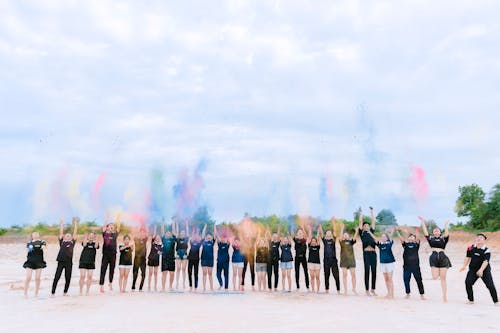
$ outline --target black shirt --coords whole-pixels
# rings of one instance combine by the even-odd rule
[[[148,259],[153,260],[159,260],[160,255],[163,247],[162,244],[157,243],[153,241],[152,241],[150,253],[149,254]]]
[[[404,268],[417,267],[419,266],[419,256],[418,252],[419,250],[420,244],[416,242],[408,242],[402,241],[402,245],[404,249],[403,254],[403,259],[404,263],[403,266]]]
[[[103,254],[116,254],[117,244],[117,237],[118,233],[116,232],[110,232],[106,231],[104,232],[103,233]]]
[[[188,237],[180,237],[176,239],[176,250],[187,250],[188,248]]]
[[[426,236],[426,238],[430,246],[433,248],[445,249],[449,239],[449,236],[443,237],[444,236],[436,237],[429,235],[430,236]]]
[[[333,238],[331,239],[322,238],[322,239],[324,246],[324,258],[325,260],[332,259],[336,259],[336,245],[335,247],[336,242],[335,237],[331,237]]]
[[[59,241],[60,245],[60,249],[57,257],[57,261],[60,262],[70,262],[72,261],[74,245],[75,245],[75,240],[73,239],[69,241],[64,241],[62,237]]]
[[[486,261],[489,263],[491,255],[489,249],[485,246],[479,249],[476,245],[472,245],[468,247],[466,255],[468,258],[472,258],[469,264],[469,269],[472,271],[478,271],[484,262]],[[490,269],[490,265],[488,265],[486,269]]]
[[[314,246],[310,244],[309,243],[308,249],[309,247],[309,255],[308,262],[311,263],[315,263],[319,264],[320,262],[320,254],[319,256],[320,249],[320,245],[316,245]]]
[[[127,246],[127,247],[121,249],[120,252],[119,265],[132,265],[132,255],[133,251],[131,247]],[[124,246],[123,243],[122,246]]]
[[[363,250],[368,247],[372,247],[374,250],[376,246],[376,243],[372,236],[366,231],[365,231],[361,228],[359,228],[359,232],[362,243]],[[373,233],[376,231],[374,229],[370,227],[370,232]]]
[[[27,257],[28,261],[39,262],[44,262],[43,247],[44,246],[46,246],[46,242],[43,240],[31,240],[31,241],[27,243],[28,252]]]
[[[86,245],[83,245],[83,241],[82,243],[83,249],[81,253],[80,259],[80,263],[87,263],[85,264],[95,263],[96,249],[100,248],[99,247],[99,244],[95,242],[89,242],[88,241]]]
[[[306,254],[307,246],[307,240],[304,238],[300,239],[298,238],[294,238],[295,246],[295,250],[296,258],[305,258]]]
[[[162,250],[162,259],[174,259],[175,257],[175,252],[174,247],[175,249],[176,240],[175,236],[170,236],[172,237],[162,237],[162,241],[163,245]]]
[[[135,248],[135,257],[140,257],[144,258],[146,257],[147,249],[147,244],[148,238],[147,236],[143,238],[138,237],[134,238]]]
[[[257,247],[256,254],[256,263],[267,263],[269,258],[269,248],[265,246],[261,247]]]
[[[280,246],[281,250],[281,256],[280,261],[283,262],[289,262],[293,261],[293,259],[291,249],[291,244],[285,244]]]
[[[202,240],[196,241],[191,240],[190,243],[190,248],[188,256],[188,259],[195,260],[199,260],[200,258],[200,249],[202,244],[201,241]]]
[[[269,250],[270,248],[269,254],[269,258],[270,262],[278,262],[280,257],[279,251],[280,245],[280,241],[274,242],[275,241],[271,241],[269,244]]]

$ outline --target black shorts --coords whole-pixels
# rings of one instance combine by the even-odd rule
[[[174,272],[175,270],[175,260],[172,258],[165,258],[167,259],[162,259],[161,271],[169,271]]]
[[[94,270],[95,268],[95,263],[84,263],[80,262],[79,265],[79,269],[83,269]]]
[[[36,269],[41,269],[46,268],[46,262],[44,261],[32,261],[28,260],[23,264],[23,268]]]
[[[147,265],[153,267],[158,267],[159,265],[159,258],[148,258],[148,260]]]
[[[448,268],[452,267],[450,260],[446,254],[442,251],[441,252],[433,251],[429,259],[430,265],[431,267],[442,268]]]

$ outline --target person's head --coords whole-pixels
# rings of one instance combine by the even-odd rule
[[[233,242],[233,246],[239,248],[240,246],[240,242],[239,238],[234,238]]]
[[[300,228],[297,232],[297,238],[301,239],[304,238],[304,231],[301,229]]]
[[[139,230],[139,234],[141,238],[143,238],[147,237],[147,232],[145,228],[143,227],[142,226]]]
[[[65,235],[64,233],[63,240],[64,241],[71,241],[72,239],[72,234],[68,233],[66,233]]]
[[[441,229],[437,227],[433,229],[433,236],[436,237],[440,237],[441,235]]]
[[[283,237],[282,240],[281,240],[284,245],[288,245],[290,242],[288,237]]]
[[[114,223],[108,223],[106,227],[106,231],[109,232],[113,233],[115,231],[115,227]]]
[[[161,237],[158,235],[157,234],[154,238],[154,242],[158,244],[162,243],[161,242]]]
[[[40,238],[40,236],[38,232],[35,231],[31,233],[31,239],[34,240],[39,240]]]
[[[409,243],[410,242],[411,243],[416,242],[416,236],[413,234],[409,234],[407,239]]]
[[[343,237],[344,240],[350,240],[351,238],[350,234],[348,232],[344,232]]]
[[[179,235],[180,235],[181,238],[183,238],[187,235],[186,234],[184,230],[181,230]]]
[[[362,225],[362,229],[365,231],[369,231],[370,229],[370,223],[366,222],[365,221]]]
[[[311,240],[311,246],[317,246],[318,244],[318,243],[317,239],[313,237]]]
[[[197,232],[195,233],[191,236],[191,239],[196,242],[200,241],[200,236]]]
[[[166,231],[165,233],[165,237],[168,238],[172,237],[172,232],[170,231]]]
[[[332,239],[333,235],[332,236],[332,232],[333,231],[329,230],[327,231],[326,231],[325,235],[325,239]]]
[[[213,240],[213,236],[210,234],[206,234],[205,239],[207,241],[212,241]]]
[[[264,239],[262,238],[261,237],[258,241],[257,246],[260,247],[264,247],[266,244]]]
[[[478,233],[476,236],[476,244],[479,248],[480,247],[484,246],[485,243],[487,238],[483,233]]]
[[[130,243],[130,237],[127,233],[127,235],[124,235],[123,240],[124,244],[127,245]]]
[[[219,238],[222,243],[227,243],[228,241],[228,235],[226,233],[222,233]]]
[[[387,234],[385,233],[384,232],[381,236],[381,240],[382,242],[386,242],[389,241],[389,238]]]
[[[279,239],[279,235],[277,233],[273,233],[272,236],[272,240],[273,242],[277,242]]]

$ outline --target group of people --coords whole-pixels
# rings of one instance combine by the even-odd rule
[[[334,277],[336,293],[341,294],[340,284],[339,265],[342,271],[344,295],[348,295],[348,277],[350,273],[352,293],[356,294],[356,265],[354,246],[359,235],[362,244],[364,269],[364,283],[366,296],[377,296],[376,289],[377,265],[382,271],[387,291],[386,298],[394,298],[393,276],[395,259],[392,249],[394,242],[392,238],[395,232],[403,247],[403,275],[406,297],[411,297],[410,280],[412,275],[416,281],[421,299],[425,299],[419,256],[420,242],[417,229],[414,233],[408,233],[400,228],[393,228],[382,233],[380,237],[375,236],[376,221],[370,206],[371,222],[365,222],[360,208],[359,213],[359,225],[353,235],[346,231],[343,222],[337,235],[337,221],[332,217],[332,230],[323,230],[320,224],[314,237],[311,227],[302,227],[295,233],[286,234],[256,231],[248,220],[242,223],[242,227],[233,237],[226,231],[218,231],[215,225],[212,233],[208,233],[206,224],[201,232],[195,231],[190,235],[187,221],[184,230],[174,221],[170,230],[166,230],[164,222],[158,235],[155,227],[151,238],[145,227],[141,227],[135,237],[123,235],[119,244],[120,216],[116,217],[115,223],[108,223],[107,217],[102,228],[102,256],[99,281],[100,292],[104,293],[105,278],[108,269],[109,290],[113,290],[113,280],[118,251],[119,285],[120,292],[126,292],[129,274],[132,269],[132,290],[143,291],[148,266],[148,291],[158,291],[158,273],[161,266],[161,290],[165,292],[167,279],[169,290],[179,289],[179,282],[182,275],[182,288],[186,289],[186,270],[190,291],[197,293],[199,270],[201,264],[203,291],[214,291],[213,276],[214,265],[219,289],[229,290],[229,268],[232,267],[232,285],[234,291],[244,291],[246,271],[250,270],[252,290],[255,290],[255,279],[259,291],[277,291],[281,272],[281,290],[289,293],[292,289],[292,269],[294,269],[296,289],[300,291],[300,276],[302,267],[306,290],[320,291],[321,253],[323,247],[323,260],[324,286],[327,293],[330,289],[330,274]],[[485,243],[487,236],[478,233],[474,244],[468,248],[462,271],[469,267],[465,283],[469,304],[474,302],[472,286],[480,277],[489,290],[494,303],[498,304],[497,294],[492,278],[490,264],[490,252]],[[447,301],[446,272],[452,265],[445,251],[449,238],[447,222],[443,232],[435,227],[429,235],[425,219],[419,217],[424,235],[433,251],[429,259],[433,278],[441,280],[442,300]],[[53,296],[64,270],[65,274],[64,295],[68,293],[72,271],[73,251],[76,243],[79,218],[73,219],[73,233],[64,233],[64,220],[60,221],[59,240],[60,248],[57,258],[57,267],[52,286]],[[47,243],[34,231],[27,245],[26,277],[23,294],[27,297],[31,278],[35,272],[35,297],[39,291],[41,270],[46,267],[43,252]],[[79,261],[80,277],[79,283],[80,294],[89,293],[95,268],[96,252],[101,246],[93,232],[88,232],[81,242],[82,250]],[[336,246],[337,240],[340,247],[340,263],[337,259]],[[142,275],[137,287],[139,270]],[[378,262],[376,247],[379,251]]]

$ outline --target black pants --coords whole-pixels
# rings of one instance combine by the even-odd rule
[[[220,287],[224,286],[225,289],[228,289],[229,277],[229,263],[230,262],[227,261],[223,262],[217,262],[216,275]],[[223,285],[222,276],[222,271],[224,271],[224,283]]]
[[[278,286],[279,272],[279,261],[269,261],[267,265],[267,269],[268,289],[272,289],[273,284],[272,283],[272,275],[274,272],[274,288],[275,290]]]
[[[324,260],[324,267],[325,285],[325,289],[329,291],[329,282],[330,274],[331,272],[335,280],[336,288],[337,291],[340,291],[340,283],[339,274],[338,263],[336,258],[332,258],[334,259],[328,259]]]
[[[419,266],[415,266],[413,267],[404,267],[403,270],[403,277],[405,288],[406,294],[410,294],[410,282],[412,273],[416,281],[419,291],[420,295],[424,295],[424,287],[423,285],[421,271]]]
[[[198,279],[199,263],[199,259],[189,259],[188,262],[188,272],[189,286],[192,287],[193,285],[193,281],[192,274],[194,270],[194,287],[197,288],[198,288]]]
[[[299,290],[300,286],[299,283],[300,271],[300,265],[302,265],[304,271],[306,288],[309,289],[309,279],[307,263],[306,257],[305,256],[303,257],[296,257],[295,260],[295,271],[296,285]]]
[[[363,253],[364,267],[364,278],[365,288],[367,292],[370,288],[369,279],[370,281],[370,272],[371,270],[372,281],[371,285],[371,289],[374,290],[376,289],[377,262],[377,256],[375,251],[364,251]]]
[[[244,286],[245,282],[245,276],[247,269],[248,263],[250,267],[251,281],[251,285],[254,286],[255,284],[255,258],[251,258],[250,262],[245,256],[244,260],[244,264],[242,274],[242,284],[240,285]]]
[[[137,281],[138,274],[139,268],[141,271],[141,280],[139,288],[140,291],[141,289],[142,291],[145,280],[146,272],[146,258],[142,256],[135,256],[133,266],[133,273],[132,290],[135,290],[136,281]]]
[[[55,275],[52,286],[52,294],[55,294],[56,288],[59,280],[62,274],[63,268],[65,271],[65,282],[64,293],[67,293],[70,283],[72,272],[72,262],[58,262],[58,263]]]
[[[497,292],[494,283],[491,273],[491,269],[487,267],[483,272],[482,280],[488,289],[494,303],[498,302]],[[472,302],[474,301],[473,292],[473,287],[474,283],[478,280],[477,271],[469,270],[466,278],[465,283],[468,300]]]
[[[104,285],[106,271],[109,264],[109,283],[113,283],[114,268],[115,270],[116,260],[116,253],[109,254],[105,254],[103,253],[100,272],[100,281],[99,283],[101,286]]]

